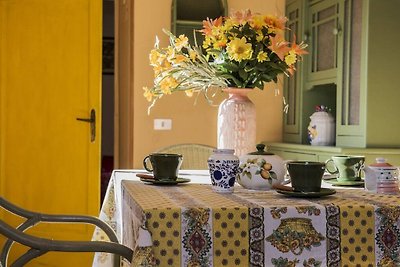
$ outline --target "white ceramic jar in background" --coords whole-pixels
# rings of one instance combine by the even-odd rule
[[[285,172],[286,174],[285,164],[282,158],[277,155],[268,152],[264,150],[265,148],[265,144],[258,144],[256,147],[257,151],[248,154],[240,157],[239,173],[237,181],[240,185],[247,189],[260,190],[270,190],[273,185],[282,184],[284,180]]]
[[[335,122],[333,116],[329,112],[323,111],[318,111],[313,113],[310,117],[311,120],[307,129],[308,131],[308,137],[311,145],[322,146],[330,146],[335,144]]]
[[[232,193],[234,189],[234,186],[238,172],[239,164],[239,158],[234,155],[234,149],[215,149],[212,154],[208,160],[209,171],[212,184],[213,190],[220,193]]]

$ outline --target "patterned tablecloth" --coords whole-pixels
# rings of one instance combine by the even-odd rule
[[[135,258],[132,266],[322,266],[400,266],[400,197],[396,196],[368,193],[362,189],[338,189],[336,194],[320,198],[309,199],[288,197],[273,191],[252,191],[237,187],[233,194],[219,194],[213,192],[210,185],[202,184],[183,184],[176,186],[160,186],[150,185],[137,181],[124,180],[120,183],[122,194],[120,201],[122,209],[120,214],[111,213],[113,218],[119,217],[122,221],[122,228],[116,228],[123,243],[135,249]]]
[[[137,242],[129,241],[128,242],[129,236],[122,234],[122,215],[121,211],[122,207],[122,195],[121,182],[126,180],[131,181],[139,181],[139,177],[135,177],[137,173],[144,173],[144,170],[114,170],[110,178],[103,203],[100,211],[99,218],[109,224],[115,231],[119,240],[130,247],[134,248]],[[207,170],[186,170],[184,171],[180,171],[180,176],[183,177],[190,178],[192,183],[210,183],[209,175]],[[114,267],[113,255],[106,253],[96,253],[93,262],[93,267]],[[92,240],[108,240],[108,239],[104,232],[96,227]],[[142,246],[147,246],[149,241],[148,240],[146,231],[141,230],[142,236],[141,240],[146,240],[142,242]],[[121,266],[130,266],[125,260]],[[131,266],[136,266],[134,262]]]

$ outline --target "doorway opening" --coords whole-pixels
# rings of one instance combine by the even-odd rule
[[[102,63],[103,67],[102,80],[102,128],[101,157],[101,203],[103,202],[104,196],[114,165],[114,35],[114,0],[103,0],[103,58]]]

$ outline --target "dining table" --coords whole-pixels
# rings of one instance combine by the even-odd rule
[[[99,217],[113,227],[121,243],[135,250],[132,264],[125,261],[121,266],[278,266],[400,266],[400,195],[379,194],[367,191],[361,186],[342,186],[334,185],[327,180],[323,180],[321,194],[311,194],[278,190],[249,190],[236,184],[233,193],[223,194],[213,191],[210,178],[207,170],[183,170],[178,174],[182,182],[172,185],[155,183],[136,176],[144,170],[113,170]],[[96,253],[93,266],[112,266],[111,255],[104,253]],[[104,241],[104,234],[97,228],[92,239]]]

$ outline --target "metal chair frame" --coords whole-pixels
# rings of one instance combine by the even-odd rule
[[[133,254],[131,249],[119,243],[118,239],[114,231],[109,225],[97,218],[92,216],[78,215],[58,215],[44,214],[30,211],[23,209],[0,197],[0,206],[11,213],[26,219],[22,224],[15,228],[0,219],[0,234],[4,235],[7,239],[0,254],[0,266],[6,267],[9,253],[12,246],[15,242],[21,244],[30,248],[9,266],[14,267],[23,266],[33,259],[51,251],[68,252],[103,252],[115,254],[114,261],[115,266],[120,266],[120,256],[131,262]],[[95,225],[104,231],[110,240],[110,242],[102,241],[78,241],[56,240],[42,238],[30,235],[24,232],[28,229],[41,222],[62,223],[81,223]]]

